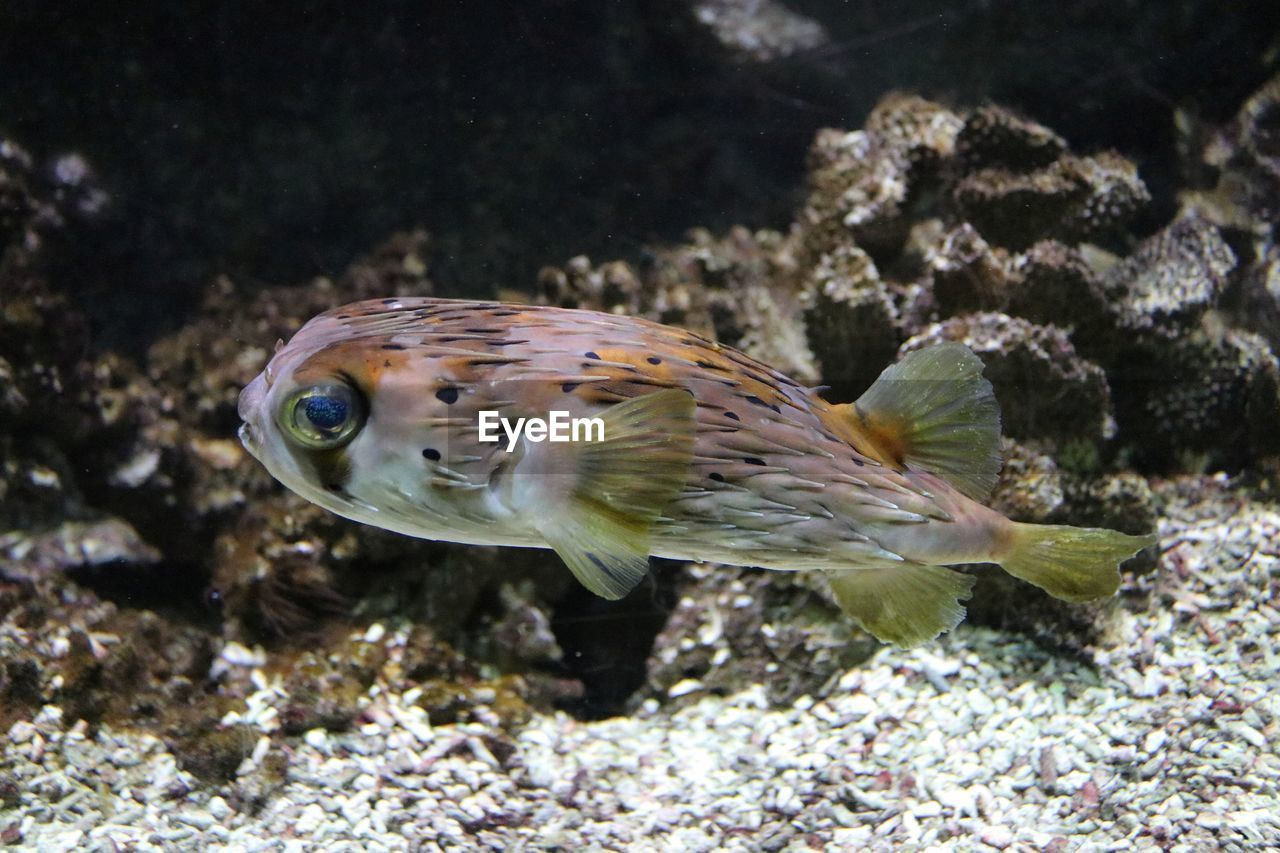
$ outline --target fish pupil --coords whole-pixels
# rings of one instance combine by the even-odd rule
[[[324,396],[311,396],[305,402],[304,412],[309,422],[318,429],[324,431],[331,431],[339,428],[346,422],[349,410],[346,402],[336,397]]]

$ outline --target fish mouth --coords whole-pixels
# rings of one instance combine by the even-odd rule
[[[258,430],[255,426],[256,417],[267,388],[264,377],[260,374],[240,392],[237,404],[237,410],[242,423],[238,430],[238,436],[245,449],[256,458],[260,458],[258,451],[259,447]]]
[[[255,458],[259,458],[258,449],[258,444],[252,428],[250,424],[246,422],[241,425],[237,432],[238,437],[243,447]]]

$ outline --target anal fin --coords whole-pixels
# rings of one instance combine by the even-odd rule
[[[924,643],[953,628],[963,620],[966,611],[961,602],[970,597],[975,578],[943,567],[906,562],[880,567],[854,569],[831,573],[828,577],[832,591],[841,609],[880,641],[906,648]]]
[[[688,478],[696,430],[695,403],[691,393],[680,389],[666,389],[617,404],[602,414],[604,440],[577,442],[564,459],[573,467],[574,484],[562,506],[549,508],[538,525],[539,531],[584,586],[606,599],[620,599],[639,583],[647,572],[653,524],[682,490]]]

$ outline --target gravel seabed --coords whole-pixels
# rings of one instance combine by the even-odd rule
[[[431,727],[412,694],[371,688],[363,727],[341,735],[315,730],[297,739],[273,733],[278,689],[264,680],[241,716],[263,730],[256,749],[227,788],[211,788],[186,775],[155,737],[104,729],[92,733],[51,706],[10,730],[0,766],[20,787],[14,803],[0,811],[0,841],[41,850],[212,849],[259,850],[547,849],[592,850],[1026,849],[1241,849],[1280,845],[1280,645],[1280,612],[1271,601],[1280,580],[1280,506],[1246,501],[1219,478],[1161,486],[1163,571],[1143,581],[1152,605],[1141,613],[1120,612],[1093,665],[1052,654],[1023,638],[967,625],[921,650],[886,650],[844,676],[822,697],[803,697],[789,707],[769,708],[759,685],[669,711],[651,702],[631,717],[586,723],[561,715],[541,716],[502,740],[483,722]],[[280,750],[290,759],[284,781],[270,784],[262,770]],[[365,638],[395,644],[399,635],[374,627]]]

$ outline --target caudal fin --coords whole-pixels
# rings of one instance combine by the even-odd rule
[[[1057,598],[1074,602],[1088,601],[1112,595],[1119,588],[1119,564],[1157,541],[1156,535],[1130,535],[1111,530],[1054,525],[1013,523],[1008,551],[997,561],[1009,574],[1036,585]]]

